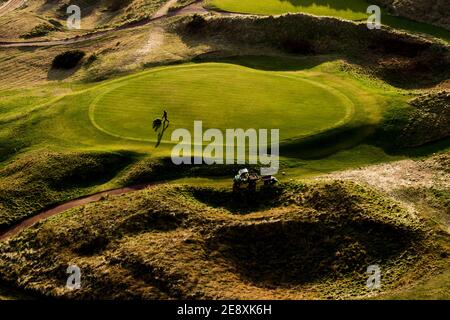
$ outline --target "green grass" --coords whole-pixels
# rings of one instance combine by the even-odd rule
[[[407,98],[398,90],[369,78],[360,77],[341,71],[340,62],[322,62],[330,59],[315,58],[259,57],[233,57],[219,63],[199,63],[157,68],[97,84],[39,88],[33,90],[6,92],[0,108],[0,168],[4,168],[0,181],[3,187],[0,197],[4,199],[0,225],[10,225],[51,205],[65,200],[97,191],[150,180],[183,178],[185,183],[203,177],[206,184],[224,184],[223,176],[232,177],[236,167],[179,170],[152,162],[170,156],[173,145],[169,140],[171,131],[176,128],[191,128],[194,120],[203,120],[205,128],[214,127],[224,130],[228,128],[280,128],[281,139],[281,170],[286,173],[282,180],[304,177],[376,163],[402,159],[403,155],[389,155],[381,148],[370,144],[370,136],[383,120],[383,114],[387,111],[404,110]],[[172,123],[160,148],[154,148],[156,135],[152,130],[151,123],[155,117],[161,116],[162,110],[167,110]],[[91,167],[93,161],[104,173],[104,179],[100,179],[87,169],[71,177],[82,184],[69,186],[64,181],[73,170],[76,160],[83,166],[84,160],[93,158],[87,161]],[[104,165],[125,151],[130,152],[115,166],[107,164],[111,172],[106,174]],[[19,172],[5,160],[15,160],[20,155],[20,163],[29,163],[25,170]],[[127,164],[133,164],[132,168],[126,168]],[[58,181],[56,188],[52,181]]]
[[[199,63],[157,68],[93,85],[80,85],[42,88],[20,92],[5,92],[6,100],[2,101],[0,117],[0,167],[5,169],[2,179],[4,203],[3,225],[8,225],[33,214],[49,205],[91,192],[150,180],[183,178],[186,183],[197,178],[222,177],[203,181],[208,184],[224,183],[223,176],[232,177],[236,168],[207,168],[211,170],[187,170],[185,174],[163,165],[155,169],[153,160],[169,157],[173,146],[169,141],[171,130],[178,128],[191,128],[194,120],[204,120],[205,128],[281,128],[281,170],[286,173],[282,180],[313,176],[324,173],[406,158],[401,152],[390,154],[381,147],[374,145],[371,136],[383,123],[386,112],[392,117],[408,108],[404,92],[370,78],[342,71],[340,61],[325,62],[333,57],[296,57],[233,57],[219,63]],[[73,168],[72,156],[82,154],[95,157],[102,168],[104,162],[97,155],[123,154],[124,150],[140,156],[126,156],[123,163],[133,163],[141,158],[150,159],[148,163],[131,168],[117,167],[103,179],[91,179],[88,185],[69,186],[64,184],[64,178]],[[160,148],[154,148],[156,135],[151,128],[153,118],[160,116],[163,109],[167,109],[172,123]],[[12,172],[7,160],[12,160],[19,156],[30,165],[24,173]],[[429,145],[421,156],[449,147],[438,145],[437,149]],[[63,172],[45,164],[54,162],[64,166]],[[45,155],[49,151],[57,157],[46,160]],[[86,175],[93,176],[86,171],[81,177],[74,176],[77,182]],[[59,180],[59,188],[55,188],[49,182]],[[164,173],[168,170],[175,173],[169,177]],[[58,93],[55,98],[48,97]]]
[[[355,106],[352,101],[339,91],[325,84],[312,80],[309,75],[301,76],[255,70],[230,64],[213,64],[207,63],[199,65],[176,66],[157,70],[121,83],[96,98],[90,107],[92,121],[100,130],[117,137],[133,140],[155,142],[155,135],[150,125],[153,119],[161,115],[163,110],[167,110],[171,121],[170,126],[165,136],[165,142],[169,142],[173,130],[180,128],[188,128],[193,133],[193,123],[197,120],[203,121],[203,129],[218,128],[224,132],[228,128],[280,129],[281,141],[316,134],[344,124],[352,118]]]
[[[314,1],[308,0],[247,0],[243,1],[235,0],[211,0],[209,3],[212,7],[232,12],[253,13],[258,14],[273,15],[291,12],[291,13],[302,12],[322,16],[335,16],[351,20],[359,20],[367,18],[366,12],[368,5],[364,0],[318,0]]]
[[[230,12],[267,15],[274,15],[288,13],[297,13],[301,12],[321,16],[331,16],[356,21],[367,20],[368,16],[367,11],[368,6],[372,4],[364,0],[244,0],[211,0],[207,3],[213,8]],[[395,28],[417,33],[421,33],[440,38],[448,42],[450,41],[450,31],[424,23],[416,22],[405,18],[397,17],[382,12],[382,24]]]
[[[172,129],[179,127],[191,128],[193,119],[205,120],[206,127],[235,128],[280,126],[282,139],[282,181],[404,158],[402,154],[392,155],[372,144],[371,135],[382,125],[386,112],[393,117],[403,114],[410,96],[376,79],[343,70],[342,62],[333,57],[253,57],[232,57],[224,61],[157,68],[93,85],[58,86],[5,93],[8,98],[0,103],[0,160],[13,160],[20,155],[21,160],[0,162],[0,224],[4,227],[36,213],[49,205],[90,193],[124,185],[182,177],[184,183],[230,187],[234,167],[175,168],[157,162],[169,155],[173,145],[167,141],[155,150],[151,121],[165,109],[169,111]],[[310,210],[324,211],[339,225],[348,208],[354,210],[352,199],[361,192],[365,195],[356,207],[357,214],[349,216],[351,225],[358,225],[362,209],[368,222],[380,218],[383,224],[408,226],[403,211],[381,200],[379,196],[349,187],[343,192],[333,189],[322,197],[322,186],[317,198],[312,191],[308,206],[286,211],[286,205],[299,201],[297,189],[269,213],[254,213],[254,217],[240,217],[212,208],[197,198],[188,198],[172,186],[110,199],[66,212],[25,232],[20,240],[11,242],[14,246],[0,244],[0,257],[5,263],[0,272],[34,290],[55,295],[71,295],[60,290],[68,263],[80,263],[95,285],[78,294],[93,298],[105,297],[104,283],[108,283],[110,297],[166,298],[177,297],[193,298],[192,291],[205,297],[246,298],[241,292],[251,292],[251,298],[260,297],[306,298],[297,294],[303,290],[291,291],[280,285],[282,292],[261,289],[261,283],[270,282],[271,269],[261,269],[253,283],[236,281],[242,276],[248,277],[250,268],[260,257],[247,257],[237,271],[220,270],[222,281],[217,282],[217,265],[214,260],[205,260],[204,239],[189,226],[202,229],[232,223],[225,232],[255,235],[267,241],[265,229],[252,229],[253,222],[268,218],[267,230],[276,230],[271,223],[280,217],[295,230],[308,219]],[[344,269],[343,281],[306,286],[324,294],[319,297],[342,297],[341,288],[346,288],[345,297],[365,296],[366,292],[360,285],[362,273],[355,278],[344,272],[354,257],[365,253],[356,238],[349,251],[338,251],[346,258],[337,264]],[[146,285],[132,272],[142,270],[161,270],[160,280]],[[256,242],[242,238],[236,252],[259,252]],[[218,253],[231,263],[234,253],[223,249],[222,244],[232,249],[236,244],[216,241]],[[396,274],[404,274],[409,262],[395,258],[401,265],[390,265],[394,287]],[[24,265],[46,271],[38,274],[16,273],[18,266]],[[313,234],[337,234],[331,229],[324,229],[321,223],[313,222]],[[104,279],[98,267],[105,257],[113,257]],[[202,280],[202,293],[184,285],[196,282]],[[386,249],[383,235],[376,244]],[[132,288],[127,292],[113,289],[124,287]],[[289,264],[291,255],[280,257]],[[272,252],[275,264],[279,249]],[[284,236],[275,232],[275,240]],[[183,288],[171,285],[183,282]],[[119,266],[131,262],[126,269]],[[427,152],[436,151],[427,145]],[[227,204],[213,203],[226,208]],[[324,209],[314,206],[329,205]],[[224,191],[225,200],[230,191]]]
[[[0,159],[8,159],[20,152],[42,149],[48,149],[59,152],[74,151],[114,151],[127,150],[150,155],[155,158],[169,156],[173,144],[168,142],[171,130],[178,128],[191,128],[194,120],[204,120],[205,127],[230,128],[279,128],[282,140],[281,156],[296,167],[304,169],[295,172],[318,172],[338,167],[343,169],[381,161],[393,160],[399,158],[387,155],[382,149],[367,145],[367,139],[379,125],[386,110],[403,110],[408,98],[400,91],[378,81],[341,71],[339,61],[321,62],[314,57],[308,58],[258,57],[252,56],[230,59],[225,63],[204,63],[158,68],[108,81],[95,86],[74,86],[72,93],[51,99],[47,97],[47,103],[34,105],[44,100],[38,95],[53,92],[49,88],[34,92],[26,91],[26,96],[16,92],[7,94],[9,103],[4,103],[0,119]],[[151,120],[162,115],[162,110],[168,110],[172,125],[164,137],[165,141],[158,149],[153,148],[156,135],[151,128]],[[361,157],[352,157],[352,148],[359,148],[357,152]],[[327,159],[334,156],[338,161]],[[238,96],[244,90],[245,95]]]

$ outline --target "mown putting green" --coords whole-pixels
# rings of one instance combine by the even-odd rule
[[[281,140],[303,137],[319,133],[343,125],[351,119],[354,109],[353,102],[339,91],[326,85],[304,77],[274,72],[261,71],[235,65],[216,63],[208,63],[199,65],[189,65],[163,68],[116,84],[96,98],[90,105],[90,118],[94,125],[103,132],[116,137],[139,141],[155,141],[156,135],[152,129],[152,120],[161,116],[164,109],[169,112],[170,126],[164,137],[164,141],[169,142],[172,130],[179,128],[192,129],[195,120],[203,120],[203,129],[216,128],[223,130],[236,128],[249,129],[280,129]]]

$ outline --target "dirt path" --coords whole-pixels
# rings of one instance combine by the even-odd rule
[[[169,0],[151,17],[154,19],[160,18],[165,16],[168,15],[169,11],[170,8],[177,3],[177,0]]]
[[[9,12],[14,10],[22,5],[25,1],[23,0],[10,0],[0,7],[0,16],[2,16]]]
[[[198,1],[194,3],[192,3],[192,4],[182,8],[177,11],[177,14],[181,15],[196,14],[202,14],[210,12],[210,11],[204,8],[203,5],[203,1]]]
[[[4,241],[19,234],[22,231],[43,220],[63,212],[72,208],[99,201],[103,197],[109,195],[120,195],[141,190],[155,186],[162,183],[149,183],[151,184],[146,184],[127,187],[106,191],[98,193],[88,196],[66,202],[55,207],[44,211],[19,223],[0,233],[0,241]]]
[[[138,27],[162,19],[166,17],[179,16],[197,13],[203,13],[208,12],[201,4],[202,1],[197,2],[175,11],[169,12],[169,10],[178,0],[169,0],[153,15],[150,18],[144,19],[138,22],[129,23],[110,30],[100,31],[71,38],[56,40],[27,41],[9,42],[0,42],[0,47],[8,48],[9,47],[38,47],[49,46],[66,45],[78,43],[99,38],[99,37],[116,32],[116,31]]]
[[[378,190],[385,193],[392,194],[401,189],[413,187],[418,188],[427,188],[438,187],[444,189],[450,189],[450,172],[446,171],[445,166],[442,164],[450,157],[447,155],[439,155],[425,160],[402,160],[390,163],[385,163],[374,165],[359,169],[342,171],[319,177],[318,180],[330,178],[342,180],[350,180],[369,185]]]

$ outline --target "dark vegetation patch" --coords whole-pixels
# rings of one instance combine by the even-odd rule
[[[187,31],[191,33],[199,32],[203,28],[207,25],[206,19],[201,15],[196,14],[194,15],[193,15],[191,19],[187,22],[186,27]]]
[[[419,42],[415,39],[412,38],[408,39],[409,38],[402,39],[397,36],[393,35],[379,34],[377,38],[372,39],[370,44],[368,45],[368,49],[381,55],[390,55],[407,57],[412,58],[416,57],[423,52],[430,48],[431,43],[427,42]]]
[[[261,285],[267,285],[271,287],[290,286],[298,284],[319,281],[324,278],[341,278],[353,273],[355,277],[362,279],[367,266],[387,261],[397,256],[409,248],[414,242],[416,235],[408,230],[373,221],[355,223],[337,220],[333,221],[322,221],[297,221],[293,220],[239,225],[223,228],[217,231],[216,237],[210,244],[212,250],[218,250],[234,264],[244,278]]]
[[[107,6],[108,10],[115,11],[126,7],[133,1],[131,0],[107,0],[109,1],[105,1]]]
[[[243,165],[211,165],[207,166],[203,165],[175,165],[170,158],[155,159],[151,158],[146,158],[132,165],[123,176],[119,180],[120,183],[126,185],[131,185],[157,181],[170,180],[188,177],[233,177],[239,169],[243,169]],[[256,170],[260,167],[252,165],[246,165],[247,168]]]
[[[315,53],[314,48],[310,42],[306,40],[302,39],[290,40],[290,39],[285,41],[281,44],[280,48],[288,53],[295,54],[306,55],[313,54]]]
[[[21,37],[27,39],[37,37],[41,37],[49,34],[50,32],[59,30],[59,26],[58,28],[55,24],[49,23],[41,23],[35,27],[27,33],[22,35]]]
[[[99,59],[99,58],[98,54],[94,53],[90,55],[89,56],[86,60],[84,64],[84,65],[88,67],[92,64]]]
[[[52,64],[52,68],[55,69],[63,69],[68,70],[76,67],[83,58],[85,56],[85,52],[84,52],[80,50],[70,50],[72,51],[67,51],[56,56],[53,61]]]
[[[243,214],[259,210],[268,209],[279,206],[284,188],[277,186],[273,186],[269,187],[261,187],[261,189],[255,192],[244,189],[239,192],[233,192],[231,189],[227,190],[223,190],[207,188],[191,188],[190,192],[195,199],[210,206],[218,208],[224,208],[236,214]]]

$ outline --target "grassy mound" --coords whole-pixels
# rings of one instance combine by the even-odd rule
[[[243,298],[290,298],[361,297],[373,295],[365,286],[366,270],[369,264],[380,264],[383,271],[383,293],[399,287],[408,270],[424,270],[429,267],[427,258],[432,257],[438,249],[428,243],[424,227],[415,218],[393,203],[370,190],[347,182],[312,185],[288,185],[280,187],[278,197],[269,209],[250,211],[242,215],[233,214],[225,208],[213,208],[193,197],[193,192],[204,193],[209,191],[175,186],[161,186],[118,197],[107,197],[101,202],[70,210],[33,227],[7,243],[0,244],[0,275],[3,280],[39,294],[70,298]],[[68,292],[64,287],[67,276],[65,272],[68,264],[77,264],[82,270],[82,289]],[[219,194],[228,191],[208,190]]]
[[[379,132],[379,140],[385,140],[389,137],[394,146],[412,148],[448,138],[450,135],[450,97],[449,92],[442,92],[426,94],[413,99],[409,102],[411,106],[410,108],[405,108],[400,112],[393,114],[387,113],[385,120]]]
[[[415,109],[413,113],[409,116],[408,122],[404,129],[400,138],[408,146],[413,147],[445,138],[450,136],[450,92],[441,92],[416,98],[410,102]]]
[[[394,14],[410,18],[414,20],[421,21],[446,28],[448,31],[450,28],[450,19],[446,13],[450,11],[450,4],[448,1],[438,0],[402,0],[398,1],[390,0],[376,0],[375,2],[387,7]]]
[[[334,279],[351,275],[363,281],[363,274],[364,268],[379,261],[388,261],[393,257],[398,256],[414,242],[414,234],[409,231],[376,222],[369,222],[323,221],[319,218],[317,222],[292,220],[248,225],[244,224],[219,229],[209,244],[211,250],[217,250],[237,268],[242,277],[260,285],[265,285],[271,287],[288,287],[304,283],[319,282],[327,278]],[[369,227],[370,234],[366,233]]]
[[[118,171],[130,163],[131,154],[125,153],[52,153],[44,151],[37,151],[21,157],[16,161],[0,169],[0,230],[37,213],[47,207],[91,192],[98,185],[106,182],[116,175]]]
[[[219,39],[241,46],[260,46],[264,45],[284,52],[304,55],[309,53],[322,54],[339,54],[367,69],[385,81],[396,86],[408,88],[434,85],[449,78],[450,54],[447,46],[420,38],[411,36],[386,29],[368,31],[366,24],[356,24],[331,18],[325,18],[296,14],[275,17],[216,17],[206,18],[197,31],[192,31],[191,23],[200,24],[191,18],[186,18],[180,23],[178,30],[184,37],[186,42],[203,41],[209,43],[214,43]]]
[[[88,150],[109,151],[126,150],[149,155],[152,160],[132,168],[134,172],[123,176],[123,184],[129,184],[181,177],[189,170],[189,176],[202,176],[235,175],[235,167],[204,169],[200,168],[182,169],[171,166],[160,165],[159,160],[169,157],[173,144],[163,143],[157,150],[152,142],[131,140],[105,133],[93,124],[91,111],[96,99],[104,101],[108,94],[130,102],[128,111],[123,103],[115,106],[127,113],[104,114],[100,121],[118,124],[112,132],[124,132],[131,130],[125,124],[124,114],[132,114],[141,125],[134,134],[148,134],[148,140],[156,139],[156,135],[151,129],[151,120],[168,106],[151,100],[144,92],[147,87],[158,93],[158,83],[171,79],[180,84],[182,77],[171,77],[178,72],[182,73],[190,69],[199,80],[202,76],[200,70],[210,71],[214,75],[220,75],[221,70],[227,75],[234,71],[242,72],[242,76],[251,80],[255,77],[264,84],[276,82],[293,84],[295,91],[288,101],[299,102],[289,104],[290,109],[271,98],[268,102],[253,101],[247,104],[249,99],[225,93],[209,98],[207,89],[191,95],[185,93],[196,89],[194,82],[185,81],[185,86],[173,86],[177,91],[164,94],[159,91],[158,100],[179,95],[185,97],[188,103],[200,102],[191,108],[186,108],[183,99],[169,111],[171,130],[176,127],[191,128],[195,114],[202,119],[204,112],[208,120],[228,128],[264,126],[270,124],[282,127],[281,134],[287,133],[292,139],[284,141],[280,147],[282,165],[286,168],[292,168],[289,177],[309,175],[396,159],[385,153],[381,148],[373,146],[370,137],[380,124],[383,112],[388,108],[395,115],[408,106],[407,101],[409,97],[402,92],[364,74],[354,73],[355,66],[337,59],[333,56],[241,56],[228,59],[219,63],[200,63],[182,66],[158,68],[108,81],[89,87],[81,86],[79,91],[42,104],[50,91],[41,92],[31,91],[36,97],[22,95],[19,91],[9,93],[1,103],[0,154],[2,161],[12,158],[20,152],[31,151],[44,148],[54,150]],[[325,122],[329,115],[314,119],[288,119],[282,113],[302,115],[302,96],[297,94],[297,90],[308,95],[316,83],[325,84],[329,92],[345,95],[355,107],[350,121],[338,128],[334,128],[305,137],[293,136],[304,131],[307,126],[314,128],[314,123]],[[245,107],[235,113],[243,115],[231,123],[227,109],[232,108],[222,96],[227,96]],[[218,82],[228,84],[223,87],[249,91],[251,95],[256,96],[248,88],[248,82],[242,81],[237,85],[222,77]],[[335,108],[335,102],[330,100],[333,94],[327,95],[311,103],[315,105],[331,104],[324,109]],[[215,113],[202,107],[216,101],[225,106]],[[264,114],[266,104],[274,108],[279,118],[268,115],[265,120],[260,114]],[[216,80],[206,72],[202,77],[215,80],[204,83],[209,89]],[[135,99],[126,92],[141,92]],[[110,99],[109,109],[114,110],[114,99]],[[392,142],[391,137],[383,137],[383,141]],[[311,80],[312,86],[300,87]],[[160,81],[148,81],[153,77],[159,77]],[[198,97],[202,96],[208,98],[203,101]],[[186,114],[193,117],[183,119]],[[98,119],[94,111],[94,121]],[[164,138],[169,139],[168,131]],[[297,125],[301,122],[305,127]]]
[[[368,17],[367,10],[369,6],[375,3],[363,0],[317,0],[313,1],[309,0],[248,0],[244,1],[234,0],[210,0],[208,5],[214,9],[232,12],[271,15],[275,15],[287,13],[306,13],[321,16],[329,16],[358,21],[367,21]],[[419,4],[414,1],[405,0],[395,2],[396,10],[393,11],[395,15],[399,14],[418,21],[422,21],[422,23],[399,17],[389,14],[390,10],[382,8],[382,24],[395,28],[406,30],[410,32],[427,34],[450,41],[450,32],[447,27],[448,23],[443,16],[441,21],[432,21],[431,16],[438,17],[448,11],[444,9],[449,6],[442,4],[439,6],[435,5],[439,0],[430,1],[422,0]],[[392,10],[392,0],[379,0],[378,4],[389,6]],[[435,22],[436,26],[429,24]],[[427,13],[424,18],[423,12]],[[429,7],[425,9],[422,7]]]

